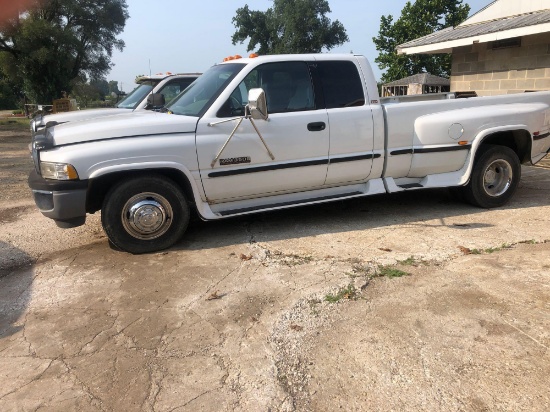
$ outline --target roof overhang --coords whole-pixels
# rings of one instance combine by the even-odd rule
[[[428,54],[451,53],[453,48],[479,43],[484,43],[518,37],[550,32],[550,23],[545,23],[539,25],[517,28],[498,32],[483,34],[431,44],[408,47],[397,47],[397,54]]]

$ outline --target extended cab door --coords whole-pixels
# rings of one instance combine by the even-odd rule
[[[328,117],[325,108],[317,109],[308,63],[302,61],[264,63],[251,71],[232,93],[230,97],[218,111],[217,116],[212,118],[203,117],[198,124],[196,145],[201,179],[208,202],[218,203],[241,199],[314,189],[323,186],[327,172],[329,145]],[[274,159],[270,157],[269,153],[249,120],[244,119],[216,162],[212,167],[212,162],[237,124],[237,120],[209,126],[209,124],[243,115],[250,88],[263,88],[266,94],[269,114],[269,120],[255,120],[255,123]]]
[[[320,80],[330,125],[330,142],[329,165],[325,185],[342,184],[366,180],[370,176],[373,161],[374,133],[374,125],[370,105],[366,105],[366,98],[358,64],[349,60],[321,60],[316,62],[316,72]]]

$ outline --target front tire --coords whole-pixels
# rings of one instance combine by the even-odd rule
[[[503,206],[512,198],[518,186],[521,176],[521,165],[517,154],[511,149],[505,146],[491,145],[483,149],[473,168],[469,183],[464,188],[464,195],[466,200],[473,205],[484,208],[491,208]]]
[[[188,225],[190,212],[188,204],[180,188],[172,181],[161,176],[154,176],[141,177],[124,180],[112,187],[107,194],[104,200],[101,217],[103,228],[112,244],[122,250],[136,254],[153,252],[168,248],[178,241],[183,235]]]

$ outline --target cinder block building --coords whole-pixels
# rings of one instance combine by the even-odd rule
[[[424,37],[399,45],[396,51],[403,54],[427,54],[452,53],[451,91],[474,91],[480,96],[485,96],[545,90],[550,90],[550,0],[496,0],[473,15],[457,27],[445,29]]]

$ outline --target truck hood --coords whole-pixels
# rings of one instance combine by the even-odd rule
[[[87,142],[111,139],[181,133],[194,133],[199,119],[194,117],[175,115],[155,112],[143,111],[104,117],[56,125],[47,128],[47,137],[51,140],[54,146],[59,146]]]
[[[77,111],[67,112],[44,116],[44,122],[54,121],[58,123],[77,121],[120,114],[126,114],[132,111],[130,109],[116,108],[99,108],[101,109],[79,110]]]

